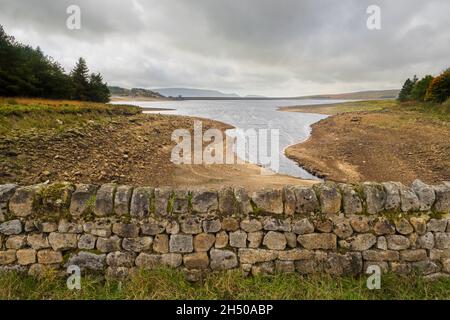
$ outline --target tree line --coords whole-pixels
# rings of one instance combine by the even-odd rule
[[[44,98],[77,100],[99,102],[108,102],[110,97],[110,92],[100,73],[90,73],[85,60],[80,58],[71,72],[67,74],[60,64],[50,57],[45,55],[39,47],[35,48],[19,43],[12,36],[8,36],[0,24],[0,96],[10,96],[37,97]]]
[[[419,80],[416,75],[411,79],[408,78],[405,82],[399,94],[398,99],[403,102],[406,101],[414,101],[440,103],[447,101],[450,97],[450,68],[435,77],[428,75]]]

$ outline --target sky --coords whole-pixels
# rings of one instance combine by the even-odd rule
[[[72,69],[79,56],[86,58],[91,71],[100,72],[109,85],[146,88],[179,87],[213,89],[245,95],[288,96],[400,88],[406,78],[414,75],[437,74],[450,66],[450,1],[445,0],[261,0],[132,0],[0,0],[0,23],[8,33],[22,43],[37,46],[60,63],[68,71]],[[81,11],[81,30],[69,30],[65,24],[70,15],[65,12],[70,5],[78,5]],[[369,4],[380,7],[381,30],[370,30],[367,26]]]

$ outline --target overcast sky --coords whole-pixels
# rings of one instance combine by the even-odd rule
[[[110,85],[151,88],[166,87],[184,87],[214,89],[241,94],[258,94],[276,96],[291,96],[321,93],[334,93],[373,89],[386,89],[399,88],[406,77],[416,73],[421,76],[427,73],[435,74],[450,66],[450,1],[445,0],[249,0],[106,0],[0,0],[0,22],[7,32],[21,42],[40,47],[70,71],[79,55],[85,57],[92,71],[101,72]],[[66,26],[66,9],[71,3],[81,7],[81,30],[69,30]],[[374,3],[381,8],[381,30],[368,30],[366,8]]]

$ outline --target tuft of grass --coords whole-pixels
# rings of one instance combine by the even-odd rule
[[[366,277],[333,277],[329,275],[321,275],[301,276],[297,274],[278,274],[271,276],[260,275],[252,277],[245,277],[240,270],[208,274],[201,283],[191,283],[186,280],[182,271],[166,268],[162,268],[151,271],[142,270],[135,273],[128,279],[123,281],[111,280],[104,280],[100,277],[90,276],[83,277],[81,283],[83,289],[71,291],[67,289],[65,279],[59,277],[54,273],[49,273],[40,278],[35,278],[14,273],[5,273],[0,275],[0,299],[23,299],[40,300],[44,299],[119,300],[157,300],[161,299],[172,300],[213,300],[220,299],[241,300],[245,299],[258,300],[262,299],[283,300],[313,300],[317,299],[330,300],[391,300],[395,299],[420,300],[450,299],[450,279],[443,279],[431,282],[417,276],[405,276],[390,274],[382,275],[381,290],[369,290],[366,286]]]

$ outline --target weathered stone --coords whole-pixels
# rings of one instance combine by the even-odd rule
[[[276,262],[275,260],[275,271],[278,273],[293,273],[295,272],[295,268],[294,261],[281,261],[277,260]]]
[[[389,266],[388,262],[380,261],[366,261],[364,262],[363,271],[370,271],[369,267],[370,268],[372,268],[375,266],[376,266],[380,269],[382,273],[386,273],[389,272]]]
[[[373,229],[376,235],[386,235],[395,234],[396,231],[395,228],[394,224],[392,223],[388,220],[384,218],[379,218],[378,221],[376,221],[373,227]]]
[[[417,249],[417,245],[418,243],[419,237],[416,233],[412,233],[407,236],[410,241],[410,248],[413,249]]]
[[[72,222],[70,222],[66,220],[61,220],[59,223],[58,228],[58,232],[63,233],[68,233],[79,234],[83,232],[83,226],[80,224]]]
[[[96,222],[89,222],[84,224],[83,227],[84,232],[89,233],[93,235],[101,237],[106,238],[110,237],[112,234],[111,227],[111,223],[107,222],[104,222],[98,221]]]
[[[219,249],[227,247],[228,243],[228,238],[229,240],[228,234],[224,231],[223,231],[216,234],[215,247]]]
[[[419,273],[423,275],[427,275],[435,273],[440,271],[440,267],[436,262],[430,261],[419,261],[411,263],[411,268]]]
[[[266,218],[264,221],[263,226],[264,230],[271,231],[290,232],[292,228],[291,227],[291,219],[286,219],[270,218]]]
[[[246,220],[242,220],[240,224],[241,229],[246,232],[254,232],[262,230],[263,227],[261,222],[259,220],[255,219],[244,219]]]
[[[118,267],[126,267],[130,268],[134,265],[135,257],[134,255],[130,253],[118,252],[110,252],[106,257],[106,262],[109,266]]]
[[[447,273],[450,273],[450,259],[444,259],[442,262],[443,267],[443,271]]]
[[[286,247],[287,242],[285,237],[283,233],[276,232],[272,231],[269,231],[265,236],[263,241],[263,245],[265,245],[268,249],[273,250],[284,250]]]
[[[56,264],[61,263],[63,262],[63,258],[61,252],[57,251],[49,250],[42,250],[37,252],[38,263],[43,264]]]
[[[159,234],[155,236],[153,242],[153,251],[157,253],[169,253],[169,236],[165,234]]]
[[[216,233],[220,231],[221,229],[221,223],[219,219],[210,219],[212,220],[207,220],[203,221],[203,231],[206,233]]]
[[[244,188],[240,187],[236,188],[235,187],[234,194],[238,213],[245,215],[253,212],[253,210],[252,206],[250,202],[250,198],[247,192]]]
[[[69,183],[53,183],[55,184],[46,185],[42,186],[37,195],[39,200],[39,211],[45,212],[49,212],[66,213],[70,206],[71,200],[72,195],[75,190],[75,186]]]
[[[251,271],[252,275],[256,276],[259,275],[271,275],[275,273],[275,266],[273,261],[269,261],[271,262],[265,262],[252,266]]]
[[[50,243],[49,245],[48,239],[45,235],[41,234],[32,234],[27,236],[27,243],[30,245],[32,249],[38,250],[43,249],[50,248]]]
[[[122,280],[127,278],[130,276],[131,270],[130,268],[124,267],[111,267],[111,266],[107,268],[105,274],[106,279]]]
[[[79,253],[71,257],[67,263],[69,266],[72,265],[78,266],[82,270],[101,271],[105,268],[106,254],[96,254],[88,252],[79,252]]]
[[[13,220],[5,222],[1,224],[0,225],[0,234],[9,235],[17,235],[21,233],[22,231],[22,223],[19,221],[21,220]]]
[[[146,235],[150,235],[152,236],[163,233],[166,229],[168,225],[169,224],[165,221],[161,221],[150,219],[148,223],[144,224],[141,226],[141,230],[142,234]],[[175,228],[179,228],[178,223]],[[178,233],[178,232],[179,231],[175,232]]]
[[[407,235],[413,233],[414,230],[412,225],[409,223],[407,219],[404,218],[396,221],[395,220],[395,225],[398,232],[403,235]]]
[[[375,183],[363,183],[362,187],[365,199],[366,208],[367,214],[376,214],[383,211],[386,201],[386,194],[382,185]]]
[[[379,238],[378,236],[377,243],[377,249],[384,250],[388,250],[387,243],[387,241],[385,237],[384,236],[380,236]]]
[[[45,222],[41,223],[38,223],[38,227],[37,228],[40,232],[49,233],[54,232],[58,230],[58,224],[54,222]],[[67,232],[65,231],[59,231],[62,232]]]
[[[256,232],[252,232],[248,233],[247,239],[249,243],[248,242],[248,247],[251,248],[256,248],[260,247],[261,244],[264,236],[264,234],[262,231],[258,231]],[[295,242],[296,240],[296,235],[295,237]]]
[[[36,250],[32,249],[21,249],[23,250],[19,250],[16,252],[17,260],[18,264],[23,265],[30,265],[35,263],[36,261]]]
[[[184,214],[188,212],[189,210],[189,205],[190,193],[186,190],[174,190],[173,209],[173,213],[178,214]]]
[[[139,236],[139,226],[135,224],[130,224],[114,223],[112,229],[113,233],[121,237],[126,238],[135,238]]]
[[[209,265],[209,258],[206,252],[195,252],[197,253],[192,253],[184,255],[183,260],[185,266],[189,269],[201,269],[199,270],[207,269]]]
[[[14,194],[15,190],[17,189],[17,185],[13,184],[7,184],[3,185],[0,185],[0,203],[8,203],[11,198]]]
[[[153,242],[153,238],[151,237],[140,237],[136,238],[127,238],[123,239],[122,244],[122,248],[127,251],[135,252],[140,253],[138,252],[146,251],[150,250]]]
[[[361,253],[357,252],[349,252],[345,254],[340,254],[332,252],[333,253],[329,253],[328,257],[324,265],[324,271],[329,274],[334,275],[357,275],[361,273],[363,267],[363,263]]]
[[[95,207],[94,212],[96,216],[108,216],[113,213],[114,205],[114,196],[116,188],[115,184],[105,184],[100,187],[97,192],[96,195]]]
[[[238,252],[239,259],[241,264],[252,264],[269,261],[272,261],[278,258],[278,251],[273,250],[255,249],[251,249],[241,248]]]
[[[206,252],[210,250],[213,246],[215,242],[215,236],[211,234],[203,233],[199,234],[194,237],[194,250],[197,252]]]
[[[192,208],[193,212],[200,213],[213,213],[218,211],[218,194],[216,191],[206,190],[197,190],[192,192]]]
[[[299,235],[297,239],[300,244],[307,249],[320,249],[329,250],[336,249],[337,245],[337,239],[336,235],[332,234],[328,234],[322,233],[324,234],[313,234]]]
[[[339,187],[342,193],[342,199],[343,211],[347,214],[359,214],[363,212],[363,209],[362,200],[359,195],[352,186],[344,184],[340,184]]]
[[[77,242],[77,235],[75,234],[53,233],[51,233],[48,238],[51,248],[56,251],[61,250],[63,250],[76,249],[78,245]]]
[[[222,229],[226,231],[235,231],[239,229],[239,223],[236,219],[227,217],[222,220]]]
[[[173,253],[169,253],[165,254],[162,254],[161,257],[161,261],[160,261],[162,265],[170,267],[175,268],[179,267],[182,263],[183,261],[182,255],[181,254]]]
[[[434,186],[433,188],[435,192],[436,198],[435,202],[433,207],[434,211],[442,213],[450,213],[450,186],[443,184],[445,185]]]
[[[290,260],[288,261],[304,260],[313,259],[315,254],[311,251],[302,249],[291,249],[293,250],[280,251],[278,254],[278,259],[281,260]]]
[[[349,222],[347,221],[342,221],[335,224],[333,232],[341,239],[345,239],[349,237],[353,234],[353,230]]]
[[[331,220],[327,219],[321,219],[314,222],[315,228],[316,231],[326,233],[330,233],[332,230],[333,232],[333,223]]]
[[[35,221],[31,220],[26,220],[24,224],[24,228],[23,228],[25,232],[29,233],[31,232],[38,231],[37,224],[39,224]]]
[[[16,250],[7,250],[5,251],[0,251],[0,265],[6,265],[14,263],[16,260]]]
[[[399,254],[397,251],[383,250],[368,250],[362,252],[363,259],[369,261],[398,261],[399,259]]]
[[[154,198],[155,200],[154,205],[155,209],[155,213],[157,216],[164,217],[168,215],[173,213],[173,207],[171,201],[173,197],[173,192],[171,189],[167,188],[156,188],[154,192]]]
[[[94,205],[95,195],[97,188],[96,186],[83,184],[76,185],[76,190],[72,193],[70,208],[70,212],[72,216],[80,216],[84,214],[88,213],[92,210]]]
[[[238,266],[237,256],[234,252],[227,250],[222,250],[212,249],[210,252],[211,261],[210,266],[212,270],[226,270],[234,268]]]
[[[407,237],[399,235],[387,235],[386,238],[388,246],[388,249],[393,250],[405,250],[409,248],[410,246],[410,241]]]
[[[230,246],[240,248],[244,248],[246,247],[247,235],[248,234],[243,231],[240,230],[233,232],[232,231],[229,235],[229,240]]]
[[[152,270],[156,268],[162,264],[162,255],[156,254],[154,254],[140,253],[138,257],[136,258],[135,263],[138,268],[149,270]]]
[[[365,234],[359,234],[346,240],[349,246],[349,249],[355,251],[363,251],[368,250],[374,246],[377,242],[377,238],[373,234],[367,233]]]
[[[264,213],[283,214],[283,203],[282,190],[272,189],[263,189],[265,190],[256,191],[252,193],[252,200],[256,207],[256,210]]]
[[[14,216],[19,217],[26,217],[34,213],[37,203],[38,196],[38,192],[42,189],[42,185],[38,185],[34,186],[21,187],[16,189],[13,196],[9,199],[9,209]]]
[[[219,212],[223,215],[231,215],[235,213],[238,209],[236,205],[235,194],[234,196],[234,191],[233,189],[229,187],[224,187],[226,188],[221,188],[218,192],[218,200]]]
[[[202,233],[202,224],[199,217],[193,216],[191,216],[186,218],[180,222],[182,232],[188,234],[197,234]]]
[[[172,253],[188,253],[193,251],[193,239],[192,235],[171,235],[170,238],[169,246],[171,254]]]
[[[401,205],[400,190],[400,186],[398,183],[390,182],[384,182],[386,183],[382,183],[382,185],[386,194],[386,199],[384,207],[387,211],[395,211],[393,212],[400,210]]]
[[[84,250],[92,250],[95,248],[97,237],[93,235],[89,234],[84,234],[83,236],[82,234],[78,241],[78,248]]]
[[[417,250],[406,250],[400,251],[400,256],[402,261],[413,262],[424,260],[428,259],[427,258],[427,253],[425,249],[419,249]]]
[[[390,262],[389,264],[392,272],[398,274],[409,274],[412,270],[411,266],[409,263],[399,262]]]
[[[411,217],[410,220],[410,222],[414,228],[416,233],[417,233],[420,235],[421,235],[425,234],[426,230],[426,221],[424,218],[416,217]]]
[[[306,187],[296,186],[298,187],[294,187],[294,191],[296,198],[296,213],[304,214],[316,212],[320,210],[319,202],[317,196],[315,192],[312,188]]]
[[[131,200],[130,209],[130,216],[137,218],[147,218],[150,214],[150,206],[151,198],[153,195],[153,189],[146,187],[139,187],[134,190]]]
[[[113,236],[109,238],[104,238],[100,237],[97,239],[97,243],[96,246],[99,251],[103,253],[107,253],[111,252],[120,251],[121,247],[121,240],[118,236]]]
[[[323,184],[316,187],[317,192],[322,214],[339,214],[341,207],[342,197],[340,192],[336,185],[332,184]]]
[[[293,222],[292,231],[293,232],[300,235],[313,233],[314,231],[314,227],[312,223],[306,218],[299,220]]]
[[[431,232],[429,232],[419,237],[418,242],[418,246],[423,249],[428,249],[430,250],[434,248],[435,243],[434,238],[434,234]]]
[[[418,198],[416,194],[412,189],[407,187],[403,185],[401,185],[400,190],[401,204],[401,208],[403,212],[409,212],[418,211],[420,208],[420,203]]]
[[[430,232],[446,232],[447,224],[447,220],[445,219],[432,219],[428,222],[427,227],[427,231]]]
[[[450,233],[435,233],[435,247],[438,249],[449,249],[450,247]]]
[[[369,220],[367,217],[361,216],[355,216],[350,218],[350,222],[351,226],[355,232],[361,233],[365,233],[369,232],[370,229]]]
[[[292,248],[296,248],[297,246],[297,235],[295,233],[291,232],[285,232],[284,234],[286,238],[287,244],[288,247]]]
[[[114,211],[117,216],[128,215],[130,212],[130,204],[133,191],[133,187],[127,186],[122,185],[117,187],[114,200]]]
[[[166,229],[165,229],[167,234],[168,233],[169,235],[174,234],[178,234],[180,231],[180,226],[178,222],[174,221],[170,221],[167,224]]]
[[[26,236],[24,235],[19,235],[15,236],[10,236],[6,241],[5,245],[7,249],[12,249],[17,250],[22,248],[26,246],[27,245]],[[0,249],[1,247],[1,241],[0,243]]]
[[[434,203],[436,198],[435,193],[432,187],[426,184],[419,180],[415,180],[412,185],[412,188],[416,194],[418,198],[419,202],[419,207],[420,211],[429,211],[432,207]]]

